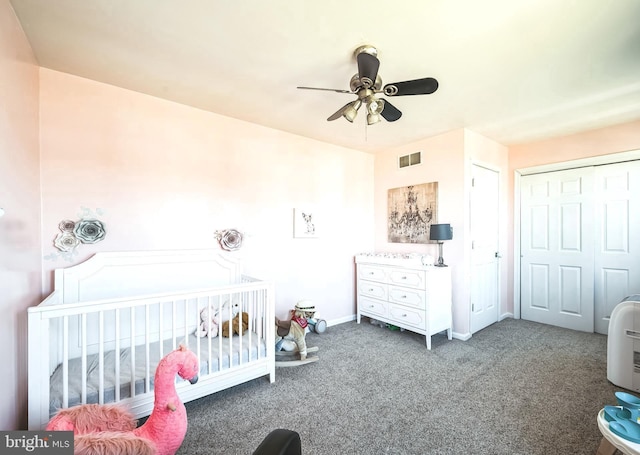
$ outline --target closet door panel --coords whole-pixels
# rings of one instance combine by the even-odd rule
[[[593,273],[593,168],[585,168],[522,176],[521,195],[521,315],[524,319],[582,331],[593,332],[594,324]]]
[[[595,167],[595,254],[594,258],[595,268],[595,329],[597,333],[607,334],[610,316],[613,309],[626,296],[640,292],[640,160]]]

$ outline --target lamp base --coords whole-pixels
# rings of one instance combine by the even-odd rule
[[[438,267],[448,267],[444,262],[442,252],[443,246],[443,242],[438,242],[439,250],[439,257],[437,263],[435,264],[434,265]]]

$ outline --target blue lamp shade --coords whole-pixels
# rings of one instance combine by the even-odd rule
[[[446,240],[450,240],[453,238],[453,234],[452,227],[448,224],[432,224],[430,227],[430,240],[442,241]]]

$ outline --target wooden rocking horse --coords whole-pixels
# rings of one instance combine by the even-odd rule
[[[291,319],[286,321],[276,318],[276,367],[282,367],[299,366],[317,361],[319,357],[315,356],[308,357],[309,354],[318,352],[318,347],[307,347],[306,342],[306,331],[309,324],[309,319],[313,318],[315,311],[315,307],[306,305],[307,301],[297,302],[294,310],[290,311],[291,315]],[[298,355],[299,359],[294,358]]]

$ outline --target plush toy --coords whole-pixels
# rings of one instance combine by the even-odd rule
[[[320,334],[326,331],[327,324],[325,320],[321,319],[315,318],[316,308],[312,301],[308,300],[304,300],[297,302],[293,311],[292,315],[297,311],[306,319],[308,324],[306,330],[314,332]]]
[[[222,324],[237,315],[239,311],[239,305],[234,303],[231,307],[231,314],[229,311],[230,302],[226,301],[217,312],[215,306],[205,306],[200,313],[200,323],[195,332],[196,337],[218,337],[219,325]]]
[[[210,334],[212,338],[218,336],[218,325],[216,317],[217,313],[214,313],[213,309],[206,305],[200,312],[200,323],[196,330],[194,334],[200,338],[208,336]]]
[[[131,428],[131,424],[136,425],[132,415],[125,407],[114,405],[81,405],[59,411],[51,420],[45,429],[49,431],[64,430],[74,432],[74,455],[174,455],[182,444],[187,430],[187,420],[186,409],[175,389],[175,374],[193,383],[197,382],[199,368],[197,356],[185,347],[181,346],[161,359],[156,369],[154,387],[154,406],[151,414],[144,424],[137,428]]]
[[[227,321],[222,324],[222,336],[227,337],[232,336],[235,334],[244,334],[248,330],[249,324],[249,314],[245,312],[236,315],[231,321]]]

